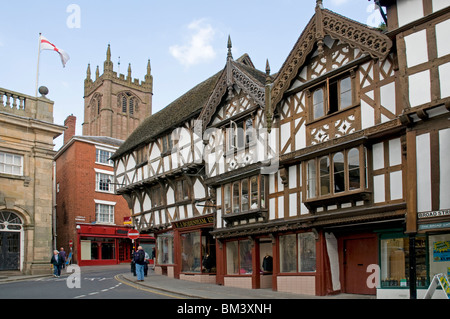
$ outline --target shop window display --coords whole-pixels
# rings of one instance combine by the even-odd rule
[[[163,265],[172,264],[174,263],[173,259],[174,245],[173,246],[174,241],[173,232],[169,232],[161,235],[158,235],[157,240],[157,264]]]
[[[381,276],[381,288],[396,287],[409,287],[409,237],[397,236],[391,236],[391,238],[382,238],[380,242],[380,254]],[[426,261],[426,237],[416,237],[416,282],[418,288],[426,288],[429,282],[427,274]]]
[[[242,240],[238,241],[232,241],[227,243],[226,246],[227,270],[227,275],[248,275],[252,274],[252,246],[250,240]]]
[[[280,244],[280,272],[285,273],[308,272],[316,272],[316,246],[315,237],[313,233],[308,232],[308,233],[293,234],[280,236],[279,246]]]
[[[215,272],[215,243],[213,237],[207,234],[203,234],[199,231],[192,232],[181,234],[181,259],[182,261],[181,272],[188,273],[210,273]]]

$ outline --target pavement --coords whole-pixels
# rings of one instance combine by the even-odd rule
[[[119,273],[115,278],[124,283],[142,289],[153,290],[161,293],[174,294],[182,298],[205,299],[220,299],[224,300],[231,299],[326,299],[375,299],[375,296],[347,294],[340,294],[328,296],[314,296],[289,293],[274,291],[271,289],[247,289],[232,287],[228,287],[215,284],[200,283],[176,279],[161,275],[156,274],[150,269],[143,282],[137,282],[137,278],[130,272],[123,272],[125,267],[117,267]],[[26,280],[31,280],[44,277],[51,277],[51,274],[37,275],[24,275],[19,272],[0,272],[0,284],[5,283]],[[118,266],[107,266],[110,267],[116,267]]]

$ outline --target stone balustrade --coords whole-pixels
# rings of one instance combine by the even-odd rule
[[[29,117],[35,119],[51,122],[53,122],[53,108],[54,102],[48,99],[44,96],[39,97],[35,97],[13,91],[0,87],[0,112],[3,112],[25,117]]]

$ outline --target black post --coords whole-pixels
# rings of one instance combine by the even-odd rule
[[[415,239],[415,234],[410,234],[409,237],[409,264],[410,270],[409,268],[410,289],[410,299],[417,299],[417,291],[416,282],[417,278],[416,273],[416,260]]]

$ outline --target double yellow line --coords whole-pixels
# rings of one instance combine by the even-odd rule
[[[144,288],[143,286],[135,284],[132,283],[127,280],[122,279],[122,276],[120,275],[116,275],[114,278],[123,284],[127,285],[136,289],[152,293],[168,297],[172,298],[181,299],[186,299],[186,298],[162,292],[147,288]]]

